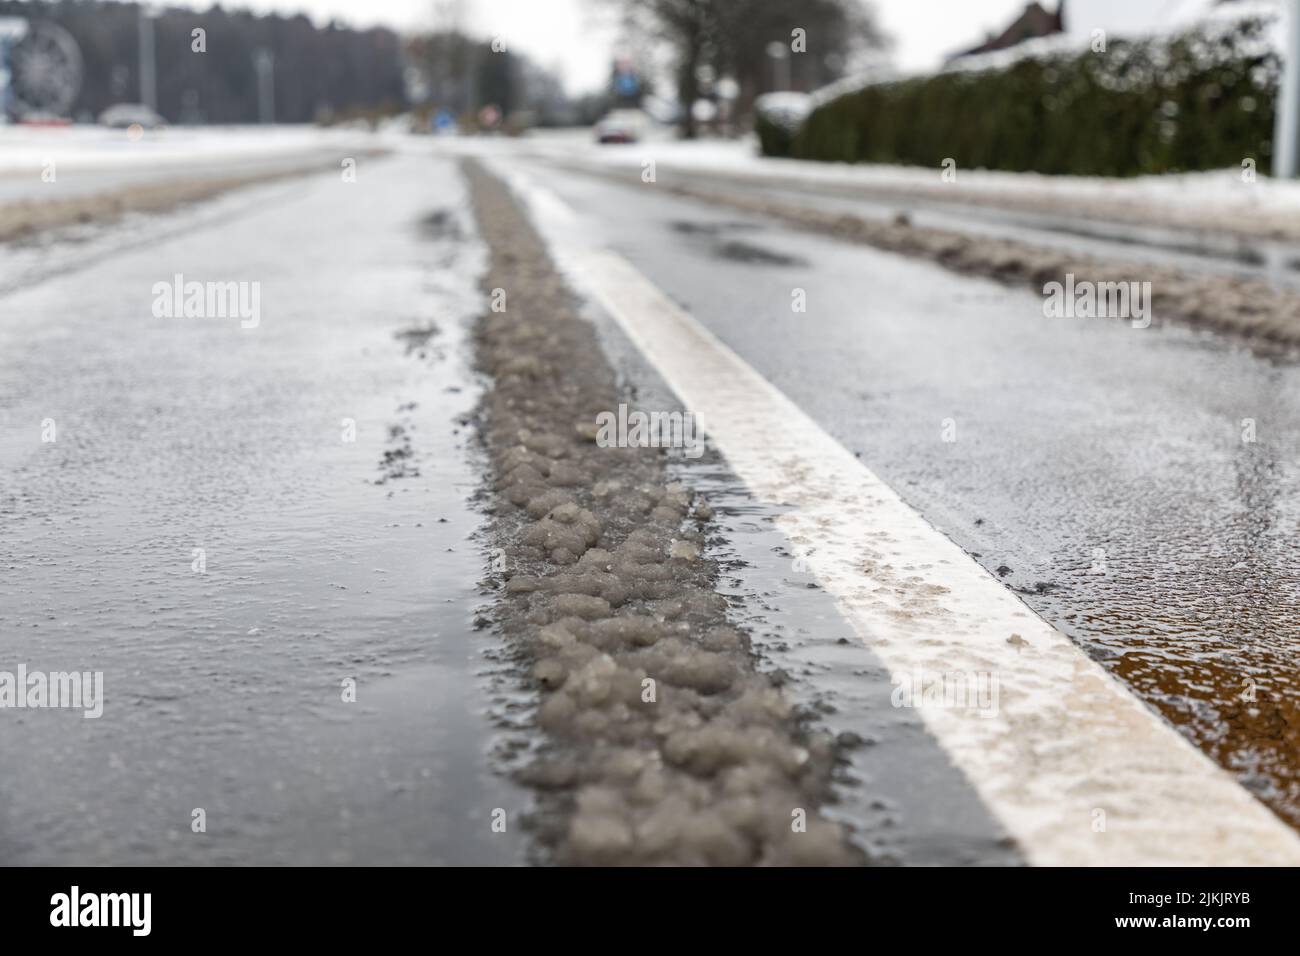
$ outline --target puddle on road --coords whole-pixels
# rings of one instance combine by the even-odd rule
[[[752,265],[768,265],[782,267],[807,267],[810,263],[802,257],[774,250],[755,243],[728,237],[732,233],[742,233],[758,231],[758,227],[751,223],[737,222],[695,222],[687,220],[677,220],[668,224],[675,232],[692,238],[709,240],[700,245],[712,256],[728,261]]]
[[[439,208],[420,218],[420,226],[424,234],[430,239],[437,241],[446,241],[459,242],[464,232],[460,218],[453,210],[446,208]]]
[[[808,266],[808,261],[799,257],[773,251],[754,244],[735,240],[730,240],[717,245],[713,254],[727,260],[751,264],[786,266]]]
[[[705,221],[676,220],[669,223],[670,228],[683,235],[697,236],[716,236],[725,232],[736,231],[759,231],[761,227],[752,222],[734,221],[711,222]]]
[[[942,465],[931,456],[898,450],[880,470],[918,510],[1144,700],[1293,826],[1300,827],[1300,671],[1294,638],[1300,623],[1300,575],[1294,543],[1300,525],[1299,444],[1285,407],[1300,397],[1300,368],[1280,362],[1267,365],[1268,396],[1252,395],[1248,379],[1266,366],[1245,352],[1212,350],[1170,341],[1171,353],[1198,363],[1215,363],[1228,406],[1251,407],[1269,426],[1252,442],[1243,442],[1230,411],[1219,421],[1191,406],[1162,419],[1161,429],[1124,447],[1088,446],[1072,483],[1005,488],[1002,496],[978,491],[989,480],[988,463],[979,447]],[[1041,423],[1049,428],[1054,420],[1049,403],[1040,405]],[[1130,426],[1112,425],[1147,431],[1139,416]]]
[[[394,332],[394,337],[403,344],[407,355],[415,354],[422,359],[427,358],[427,350],[432,340],[438,333],[438,326],[432,322]]]

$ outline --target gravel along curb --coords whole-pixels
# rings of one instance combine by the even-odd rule
[[[609,172],[573,166],[577,171],[641,188],[653,188],[739,210],[773,217],[804,229],[888,251],[927,259],[954,272],[991,278],[1009,285],[1029,286],[1042,295],[1048,282],[1066,283],[1066,275],[1072,275],[1074,284],[1150,282],[1153,327],[1170,320],[1242,337],[1259,351],[1268,354],[1292,353],[1300,348],[1300,293],[1281,289],[1257,280],[1224,276],[1194,276],[1169,267],[1094,258],[1030,245],[1019,241],[967,235],[954,231],[912,226],[905,218],[892,222],[871,221],[857,216],[810,209],[761,197],[727,195],[705,188],[672,181],[661,175],[652,187],[641,182],[638,172]]]
[[[837,755],[831,735],[806,726],[770,678],[758,672],[748,638],[727,623],[727,601],[713,589],[719,568],[701,551],[711,509],[685,486],[668,482],[666,451],[651,447],[600,447],[596,417],[632,400],[621,392],[591,324],[578,316],[578,304],[553,266],[538,235],[506,187],[472,159],[463,166],[490,264],[481,284],[491,305],[475,328],[477,362],[492,381],[478,415],[490,460],[496,598],[491,615],[542,697],[536,718],[546,738],[520,776],[539,796],[532,823],[545,858],[561,864],[851,864],[865,862],[840,826],[819,815]]]
[[[40,232],[81,224],[111,222],[129,213],[161,213],[183,204],[207,200],[234,189],[293,178],[338,168],[337,161],[314,161],[291,167],[244,174],[193,179],[167,179],[159,183],[125,187],[107,192],[57,199],[25,200],[0,206],[0,243],[26,239]],[[364,157],[385,156],[385,150],[369,150],[357,154]]]

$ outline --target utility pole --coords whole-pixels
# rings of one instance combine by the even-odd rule
[[[1273,154],[1273,176],[1279,179],[1294,179],[1300,171],[1300,70],[1300,0],[1287,0],[1283,16],[1286,35],[1283,72],[1277,97]]]
[[[4,31],[4,27],[0,23],[0,125],[7,124],[9,111],[9,90],[10,84],[9,57],[10,41],[9,37]]]
[[[156,113],[157,109],[155,41],[154,20],[157,14],[150,5],[143,4],[139,7],[138,30],[140,89],[140,102]]]
[[[258,78],[259,122],[263,124],[274,124],[274,61],[272,51],[265,49],[260,49],[253,55]]]
[[[478,97],[477,82],[477,48],[473,40],[467,37],[463,40],[465,44],[464,77],[462,87],[464,92],[465,100],[464,112],[476,114],[476,105]]]
[[[7,123],[11,105],[11,93],[12,77],[10,69],[10,55],[12,48],[27,31],[28,25],[25,19],[5,17],[0,19],[0,125]]]
[[[766,48],[766,53],[773,62],[773,88],[777,91],[784,91],[790,89],[790,54],[785,43],[778,41],[771,41]]]

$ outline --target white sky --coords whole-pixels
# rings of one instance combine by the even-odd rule
[[[468,24],[485,35],[502,36],[510,46],[529,55],[544,66],[559,68],[571,93],[597,88],[607,80],[612,45],[617,39],[611,12],[617,5],[606,0],[462,0]],[[986,31],[1003,29],[1024,7],[1026,0],[873,0],[884,29],[895,37],[894,57],[902,68],[922,68],[938,64],[946,53],[980,42]],[[381,23],[402,28],[413,28],[434,22],[437,0],[227,0],[227,7],[247,6],[258,11],[306,12],[315,19],[335,18],[355,24]]]
[[[616,34],[612,12],[618,5],[610,0],[459,0],[468,29],[485,36],[501,36],[509,47],[527,54],[541,65],[559,71],[571,93],[584,92],[601,86],[606,78]],[[1019,14],[1027,0],[872,0],[883,28],[895,38],[894,60],[903,69],[923,69],[937,65],[946,54],[980,42],[988,32],[999,32]],[[250,8],[259,12],[306,13],[318,22],[333,18],[357,26],[380,24],[403,30],[419,29],[437,23],[436,8],[456,5],[457,0],[223,0],[227,9]],[[1091,6],[1099,11],[1110,7],[1157,12],[1190,0],[1068,0],[1066,7],[1076,15]],[[212,5],[208,0],[163,0],[166,6],[192,6],[203,10]],[[1057,0],[1042,0],[1049,8]]]

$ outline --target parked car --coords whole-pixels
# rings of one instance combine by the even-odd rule
[[[150,108],[142,104],[134,104],[124,103],[111,106],[100,113],[99,124],[113,128],[126,128],[137,125],[147,129],[153,129],[165,125],[165,121],[160,115]]]
[[[633,143],[638,141],[644,133],[647,118],[641,111],[633,109],[613,110],[595,125],[596,140],[600,143]]]

